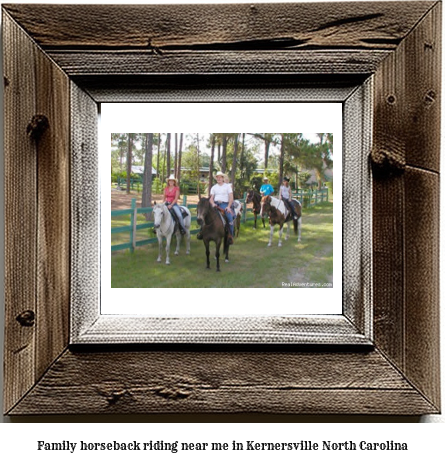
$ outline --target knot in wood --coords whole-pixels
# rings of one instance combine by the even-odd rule
[[[22,326],[29,327],[33,326],[35,322],[35,314],[32,310],[28,310],[19,314],[16,318],[16,319]]]
[[[406,164],[404,154],[397,151],[384,149],[376,149],[371,154],[371,162],[374,175],[381,176],[389,176],[398,175],[402,174],[405,170]]]
[[[166,399],[175,400],[188,398],[191,394],[190,390],[185,389],[181,389],[176,387],[163,387],[155,390],[155,394]]]
[[[31,120],[27,127],[27,134],[34,140],[38,141],[49,126],[49,122],[48,118],[44,115],[34,115]]]

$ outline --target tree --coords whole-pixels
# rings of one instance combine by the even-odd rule
[[[235,134],[234,141],[234,147],[232,163],[231,177],[232,189],[235,190],[235,178],[237,166],[237,161],[238,144],[239,134]]]
[[[116,170],[120,173],[124,170],[123,163],[124,158],[125,154],[125,150],[127,146],[127,134],[121,133],[112,133],[111,138],[112,146],[117,147],[117,158],[114,165]]]
[[[182,153],[183,139],[183,133],[180,133],[179,147],[178,154],[178,170],[177,177],[178,185],[180,184],[181,174]]]
[[[153,133],[146,133],[145,138],[145,148],[144,169],[143,182],[142,203],[142,207],[151,207],[152,189],[152,169],[153,147]],[[150,215],[146,215],[147,220],[149,219],[148,216]]]
[[[222,149],[221,162],[220,167],[221,165],[221,170],[224,174],[226,172],[227,154],[227,146],[228,138],[226,134],[222,134]]]
[[[177,180],[178,177],[178,135],[179,134],[175,133],[175,147],[174,166],[174,175]]]
[[[276,143],[274,138],[276,134],[270,133],[264,133],[265,155],[264,153],[264,166],[265,170],[267,170],[269,157],[270,146],[272,143]]]
[[[133,138],[133,134],[129,133],[128,132],[127,147],[127,153],[126,168],[127,172],[126,183],[126,190],[127,194],[130,194],[131,182],[131,176],[132,160]]]
[[[277,145],[279,142],[277,138],[278,134],[272,133],[249,133],[247,134],[252,135],[256,138],[264,142],[264,169],[267,170],[268,168],[269,160],[270,146],[273,145]]]
[[[167,179],[170,175],[171,173],[171,133],[167,133],[166,148],[166,175]]]
[[[197,133],[196,136],[196,145],[197,159],[196,157],[197,163],[197,192],[199,199],[200,197],[200,153],[199,144],[200,140],[199,137],[199,133]]]
[[[292,165],[298,169],[299,166],[305,169],[313,171],[317,180],[318,188],[321,188],[322,184],[326,179],[325,170],[332,167],[332,134],[322,133],[318,133],[319,143],[312,143],[308,140],[303,138],[301,134],[289,134],[289,140],[288,149]],[[286,170],[290,170],[288,166]]]
[[[280,187],[283,181],[283,169],[284,165],[285,149],[285,135],[283,132],[281,135],[281,146],[279,162],[279,183]]]
[[[158,137],[157,152],[157,161],[156,168],[158,176],[159,178],[160,172],[160,155],[161,137],[161,133],[158,133]]]
[[[210,196],[210,191],[212,187],[213,166],[214,162],[215,148],[216,138],[215,134],[211,134],[210,139],[211,137],[211,154],[209,166],[209,177],[208,192]]]

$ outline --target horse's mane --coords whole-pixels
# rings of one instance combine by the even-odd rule
[[[153,205],[153,209],[154,208],[158,207],[164,210],[164,209],[168,207],[166,206],[165,202],[160,202],[162,203],[155,203],[157,204]]]

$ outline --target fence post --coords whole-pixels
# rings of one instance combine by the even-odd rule
[[[131,202],[131,207],[132,211],[131,216],[131,226],[132,228],[130,232],[130,238],[131,248],[130,246],[131,253],[133,253],[135,248],[136,240],[136,236],[137,216],[136,200],[134,197]]]
[[[183,196],[183,200],[182,204],[183,206],[187,206],[187,196],[185,195]]]

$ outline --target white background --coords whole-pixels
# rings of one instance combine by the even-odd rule
[[[174,416],[128,417],[35,417],[14,420],[15,424],[10,423],[11,419],[2,417],[4,424],[0,425],[0,460],[4,463],[44,462],[49,464],[72,463],[95,463],[100,459],[115,463],[130,459],[132,464],[149,464],[162,459],[162,463],[210,463],[245,463],[249,459],[261,462],[304,463],[310,460],[317,464],[330,462],[346,464],[359,462],[364,464],[410,462],[443,463],[443,439],[445,435],[444,415],[423,416],[420,421],[439,424],[421,425],[413,423],[401,424],[397,422],[410,421],[410,418],[388,417],[285,417],[260,417],[261,424],[243,424],[244,416],[200,417],[197,424],[161,423],[183,421]],[[119,453],[95,453],[71,454],[67,452],[37,453],[37,440],[56,441],[109,441],[148,440],[221,441],[243,440],[272,441],[308,439],[316,441],[329,440],[363,440],[380,441],[390,439],[410,442],[410,452],[341,452],[312,455],[308,454],[277,453],[273,454],[250,452],[255,455],[221,453],[217,454],[203,453],[152,455],[131,455]],[[0,350],[3,351],[3,339],[4,321],[2,316],[0,331]],[[136,422],[128,425],[117,424],[113,422]],[[320,424],[305,424],[313,421],[325,422]],[[441,253],[441,270],[445,269]],[[79,0],[71,3],[93,3]],[[444,379],[445,366],[442,366],[442,379]],[[443,209],[445,202],[442,194],[441,204]],[[442,335],[444,331],[444,318],[442,318]],[[442,129],[442,148],[445,143]],[[445,357],[442,343],[442,362]],[[172,0],[169,3],[187,3]],[[443,387],[442,381],[442,398],[445,402]],[[214,420],[221,423],[206,424]],[[102,422],[98,426],[90,422]],[[28,1],[11,3],[33,3]],[[60,3],[60,1],[40,3]],[[255,421],[255,417],[250,417],[250,421]],[[55,422],[65,422],[62,426]],[[242,0],[238,3],[251,3]],[[335,421],[348,423],[330,423]],[[106,3],[123,3],[119,2],[101,2]],[[226,421],[234,422],[227,425]],[[445,217],[443,210],[441,217]],[[355,424],[362,421],[368,422]]]
[[[115,132],[197,132],[203,134],[213,132],[301,132],[305,133],[328,132],[334,134],[334,183],[341,187],[342,121],[342,103],[175,103],[137,104],[102,104],[101,109],[100,139],[101,167],[100,171],[104,174],[101,191],[102,207],[102,274],[102,293],[101,312],[109,314],[130,313],[136,310],[140,313],[155,314],[160,309],[165,310],[166,289],[111,289],[110,236],[110,187],[109,182],[110,160],[110,133]],[[272,292],[268,289],[232,289],[231,294],[236,301],[261,302],[261,305],[243,306],[245,314],[265,315],[290,314],[342,314],[342,208],[341,189],[336,189],[334,208],[334,264],[332,288],[281,288],[281,281],[287,281],[288,270],[293,267],[292,256],[283,265],[283,277],[271,276],[272,286],[277,288]],[[215,289],[203,289],[199,291],[200,301],[212,301],[211,308],[204,308],[200,314],[196,307],[197,289],[182,289],[181,294],[181,305],[173,305],[176,314],[213,316],[233,314],[241,317],[240,309],[225,304],[225,299],[213,299]],[[187,262],[182,243],[182,251],[177,258],[173,254],[175,247],[171,247],[171,267],[177,267],[179,274]],[[222,273],[230,273],[230,268],[236,267],[237,244],[231,247],[230,264],[221,264]],[[196,271],[198,280],[205,280],[206,273],[215,272],[215,267],[210,271],[205,270],[205,249],[202,245],[202,268]],[[258,247],[258,253],[271,255],[278,242],[278,232],[276,227],[272,248]],[[154,262],[146,266],[165,267],[165,250],[162,264]],[[303,210],[302,240],[304,244],[304,214]],[[289,241],[297,240],[292,232]],[[191,240],[196,242],[196,237],[192,236]]]

